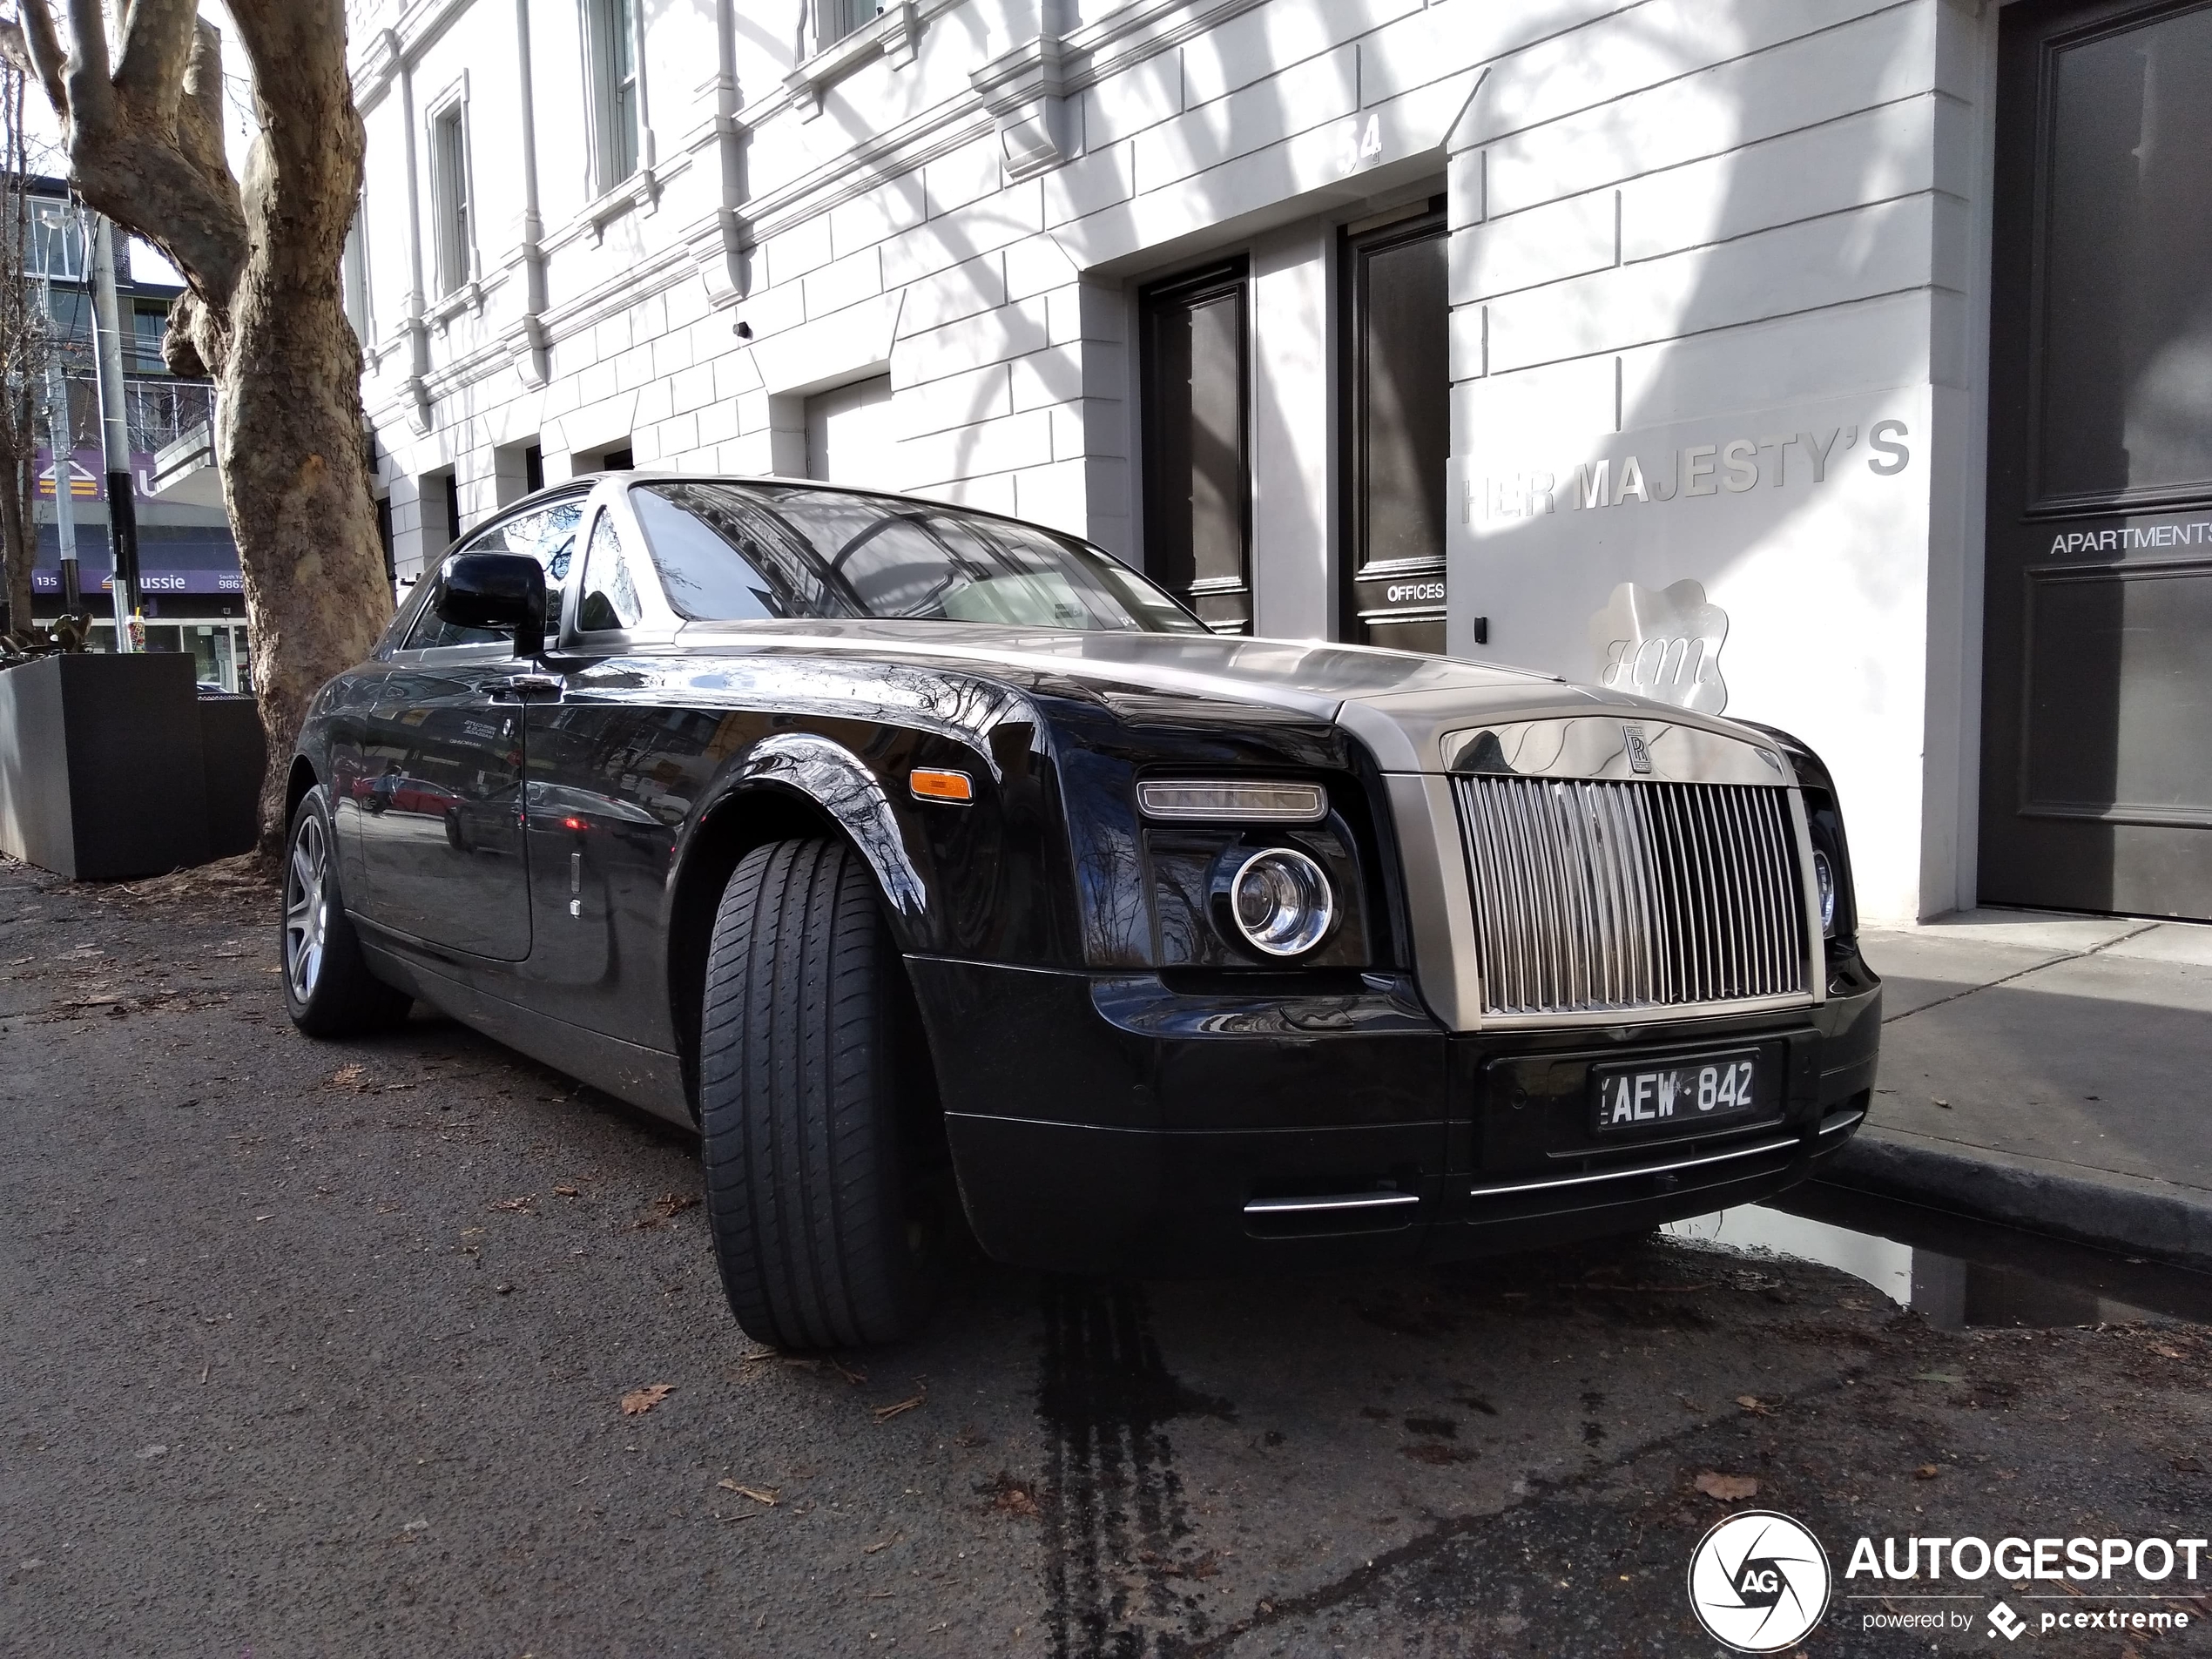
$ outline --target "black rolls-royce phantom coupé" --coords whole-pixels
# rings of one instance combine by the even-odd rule
[[[992,1257],[1052,1270],[1163,1275],[1431,1260],[1619,1232],[1775,1193],[1841,1146],[1865,1113],[1876,1061],[1879,987],[1857,952],[1849,862],[1833,786],[1817,758],[1788,736],[1507,668],[1326,644],[1217,637],[1146,578],[1078,539],[979,510],[792,481],[625,473],[547,489],[465,538],[404,602],[375,655],[320,691],[293,757],[281,951],[289,1012],[313,1035],[361,1032],[423,1002],[702,1136],[711,1231],[729,1299],[748,1333],[786,1345],[857,1345],[892,1338],[921,1315],[945,1238],[962,1222]]]

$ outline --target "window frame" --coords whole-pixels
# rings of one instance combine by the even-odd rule
[[[463,293],[479,280],[480,269],[476,243],[477,204],[474,190],[467,75],[430,106],[425,120],[428,160],[433,277],[437,299],[445,300]]]
[[[617,651],[629,645],[668,643],[685,624],[666,597],[648,542],[628,500],[630,479],[624,476],[601,487],[607,494],[597,495],[579,531],[579,566],[571,593],[565,600],[563,624],[559,637],[564,646],[598,656]],[[590,545],[603,519],[610,521],[642,607],[639,623],[625,628],[586,630],[580,625],[590,573]]]
[[[590,171],[590,194],[596,199],[614,192],[647,170],[648,151],[644,43],[635,0],[578,0]],[[626,93],[629,105],[626,121],[623,110]]]
[[[811,0],[810,7],[813,51],[817,53],[826,51],[857,33],[876,21],[889,8],[879,0]],[[874,3],[875,9],[864,17],[854,15],[861,6]],[[842,19],[842,26],[833,29],[829,20],[833,16]]]

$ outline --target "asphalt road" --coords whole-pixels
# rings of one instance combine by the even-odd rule
[[[442,1020],[357,1045],[310,1043],[281,1015],[267,892],[204,874],[132,890],[75,887],[0,863],[0,1094],[10,1136],[1,1166],[0,1650],[11,1654],[1712,1654],[1689,1614],[1683,1571],[1704,1529],[1747,1501],[1795,1514],[1842,1561],[1856,1534],[2203,1534],[2212,1516],[2206,1339],[2193,1326],[1945,1334],[1827,1269],[1662,1244],[1399,1275],[1146,1286],[1056,1280],[968,1262],[927,1332],[900,1347],[818,1362],[761,1352],[730,1320],[707,1254],[695,1156],[684,1139]],[[1839,1601],[1807,1653],[1928,1654],[1927,1637],[1864,1629],[1865,1602]],[[2200,1628],[2139,1645],[2141,1656],[2199,1650],[2212,1601],[2175,1584]],[[2016,1651],[2121,1654],[2127,1638],[2029,1638]],[[1696,1488],[1714,1474],[1757,1480],[1756,1499],[1723,1502]],[[1979,1626],[1938,1649],[2002,1648]]]

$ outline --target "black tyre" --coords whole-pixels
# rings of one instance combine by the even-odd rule
[[[709,1220],[724,1287],[739,1325],[754,1339],[789,1348],[854,1347],[895,1340],[927,1314],[938,1252],[911,1149],[903,1147],[900,1076],[917,1073],[901,974],[867,868],[849,846],[828,840],[782,841],[748,852],[731,876],[718,909],[705,979],[701,1028],[700,1096]]]
[[[394,1025],[407,1015],[412,998],[376,979],[368,967],[340,894],[334,842],[326,791],[320,785],[307,793],[294,810],[288,835],[282,880],[283,909],[280,931],[280,954],[287,1010],[295,1026],[312,1037],[332,1038],[361,1035]]]

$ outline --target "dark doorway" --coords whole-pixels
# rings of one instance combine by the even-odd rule
[[[1241,260],[1149,288],[1140,295],[1140,364],[1143,428],[1144,563],[1147,573],[1184,599],[1217,633],[1250,633],[1251,623],[1248,368],[1249,334],[1247,271]]]
[[[1446,574],[1445,548],[1446,468],[1450,446],[1448,313],[1446,221],[1440,200],[1384,223],[1348,227],[1343,237],[1344,513],[1339,637],[1352,642],[1440,654],[1445,649]]]
[[[2023,0],[2001,14],[1995,210],[1979,893],[1985,901],[2212,919],[2212,3],[2068,4]]]

